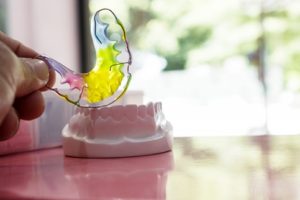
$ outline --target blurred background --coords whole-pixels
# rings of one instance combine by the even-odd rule
[[[288,135],[300,133],[300,28],[298,24],[300,20],[300,1],[294,0],[228,0],[224,1],[210,0],[163,0],[116,0],[112,1],[96,0],[29,0],[25,1],[11,0],[0,0],[0,30],[39,52],[44,53],[60,61],[71,69],[86,72],[93,68],[95,57],[90,35],[90,19],[95,12],[102,8],[109,8],[114,11],[125,27],[133,56],[133,62],[131,70],[133,77],[129,90],[144,92],[144,103],[161,101],[166,118],[174,125],[174,137],[210,135],[216,136],[235,135],[259,135],[263,134]],[[110,36],[114,39],[120,38],[120,34],[115,33]]]

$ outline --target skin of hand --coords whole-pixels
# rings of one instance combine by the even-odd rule
[[[38,53],[19,42],[7,36],[0,31],[0,141],[6,140],[14,136],[18,130],[20,122],[20,119],[31,120],[41,116],[45,108],[45,103],[41,91],[45,91],[48,89],[44,86],[47,84],[51,87],[55,84],[55,71],[49,71],[47,65],[42,61],[38,59],[34,59],[38,54]]]

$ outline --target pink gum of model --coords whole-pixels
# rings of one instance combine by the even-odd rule
[[[129,105],[123,106],[121,105],[106,107],[99,109],[76,108],[75,113],[63,130],[63,147],[65,155],[69,156],[78,157],[100,158],[103,157],[123,157],[138,156],[161,153],[172,150],[173,138],[173,128],[170,122],[166,120],[162,111],[162,105],[160,102],[154,103],[151,102],[146,105]]]

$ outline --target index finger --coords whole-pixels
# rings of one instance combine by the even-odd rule
[[[0,42],[2,42],[14,52],[18,57],[29,58],[34,58],[40,54],[24,45],[20,42],[11,38],[0,31]],[[48,85],[51,87],[55,84],[55,72],[53,71],[48,72],[50,73],[49,80],[47,84]],[[49,90],[45,87],[44,87],[39,90],[44,91]]]
[[[0,41],[1,41],[6,45],[19,57],[31,58],[35,58],[38,54],[39,55],[37,52],[24,45],[20,42],[11,38],[0,31]]]

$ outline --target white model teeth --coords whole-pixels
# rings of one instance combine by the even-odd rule
[[[79,113],[80,113],[80,107],[77,106],[75,109],[74,113],[75,115]]]
[[[109,112],[111,117],[115,120],[117,121],[121,121],[124,117],[124,106],[120,105],[116,106],[113,106],[109,108]]]
[[[78,131],[80,127],[80,123],[77,122],[80,120],[80,115],[78,114],[80,112],[78,112],[77,112],[78,113],[74,115],[70,120],[69,122],[69,126],[72,133],[73,131],[73,134],[77,134]],[[75,114],[76,113],[76,109],[77,109],[77,111],[79,110],[76,108],[75,110]]]
[[[138,116],[142,118],[143,120],[146,116],[147,112],[147,107],[144,105],[140,105],[138,108]]]
[[[155,104],[154,102],[154,107],[155,113],[158,113],[159,111],[159,103],[157,101]]]
[[[99,109],[91,109],[91,113],[90,116],[91,114],[91,119],[94,120],[96,120],[98,118],[99,114]]]
[[[80,114],[84,112],[85,109],[80,107],[76,107],[74,113],[76,114],[80,113]]]
[[[90,115],[91,111],[89,108],[85,108],[83,112],[83,113],[85,117],[89,115]]]
[[[103,120],[104,119],[105,119],[109,117],[110,116],[109,107],[104,107],[99,110],[99,114]]]
[[[126,105],[125,108],[125,115],[129,121],[135,121],[137,117],[138,113],[138,109],[137,105]]]
[[[149,102],[147,105],[147,113],[150,117],[154,118],[154,106],[152,102]]]
[[[156,113],[158,113],[162,112],[162,103],[160,102],[156,102],[154,105],[154,109]]]
[[[128,120],[133,121],[139,116],[140,118],[145,119],[147,115],[153,118],[155,118],[157,114],[161,111],[161,103],[157,103],[153,104],[154,103],[150,102],[146,105],[139,105],[141,106],[133,105],[129,105],[123,106],[121,105],[109,107],[104,107],[100,109],[95,109],[76,107],[74,113],[74,115],[81,114],[85,117],[89,117],[93,120],[97,119],[99,116],[103,119],[106,119],[110,117],[117,121],[121,121],[124,117],[125,116]]]
[[[109,107],[104,107],[100,109],[93,109],[76,107],[74,116],[71,119],[69,123],[70,133],[75,136],[79,138],[85,138],[89,140],[98,139],[104,138],[108,140],[114,140],[119,139],[123,137],[132,138],[140,138],[153,136],[158,128],[166,129],[166,121],[163,113],[161,109],[162,105],[160,102],[154,103],[150,102],[146,105],[129,105],[123,106],[121,105]]]
[[[91,130],[89,134],[91,134],[90,138],[92,139],[97,138],[114,141],[118,141],[119,139],[123,137],[122,130],[122,128],[119,123],[111,118],[106,118],[108,119],[104,120],[100,117],[94,121],[94,126]]]
[[[162,111],[162,103],[160,101],[159,104],[160,111]]]

